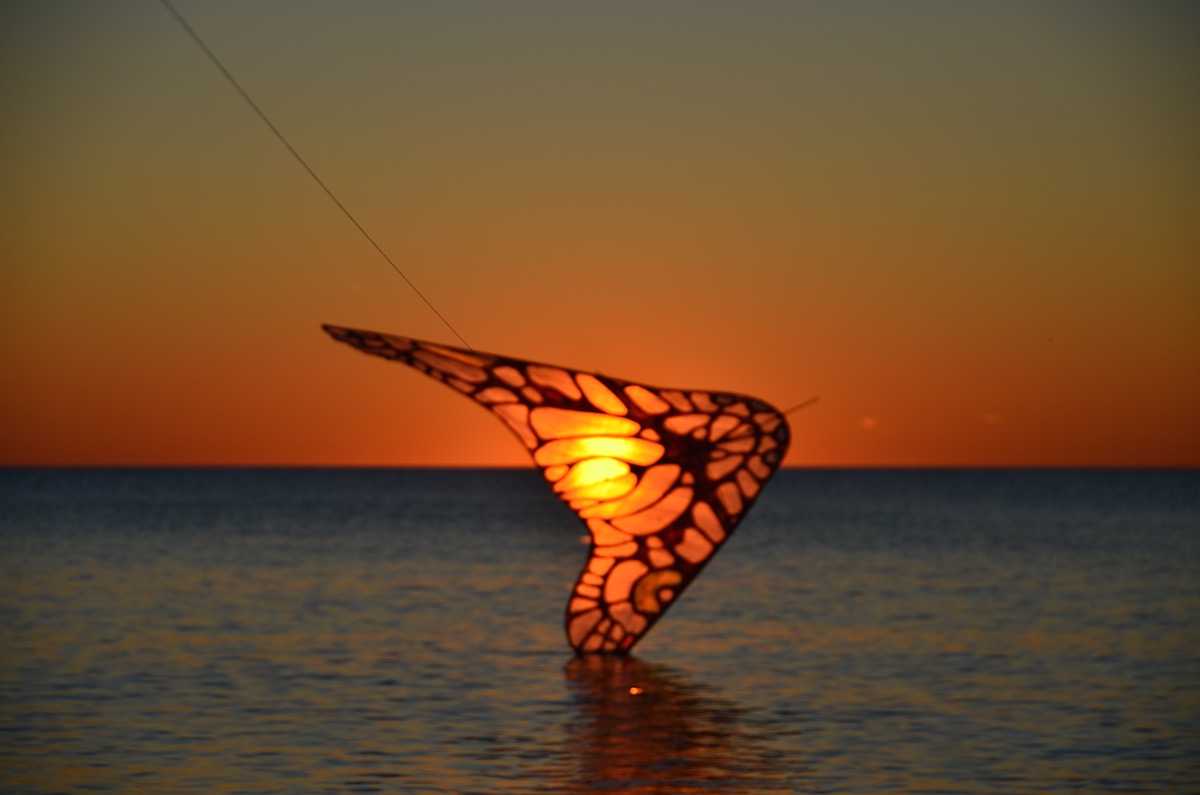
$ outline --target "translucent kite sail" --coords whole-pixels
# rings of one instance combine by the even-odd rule
[[[644,636],[733,533],[780,464],[790,439],[784,414],[758,399],[732,393],[655,388],[602,375],[374,332],[325,325],[330,336],[368,353],[408,364],[469,397],[496,414],[525,445],[557,496],[572,508],[592,535],[590,555],[576,582],[566,610],[566,633],[571,646],[579,653],[626,653]]]

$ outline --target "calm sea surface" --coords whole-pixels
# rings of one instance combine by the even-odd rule
[[[533,471],[423,470],[0,470],[0,790],[5,792],[238,793],[711,793],[1200,792],[1200,472],[1020,471],[786,471],[777,476],[735,537],[628,660],[573,659],[562,634],[563,607],[585,552],[582,527]]]

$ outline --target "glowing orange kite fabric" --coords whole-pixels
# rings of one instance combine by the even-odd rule
[[[731,393],[654,388],[601,375],[375,332],[324,325],[330,336],[365,352],[407,364],[439,380],[492,410],[524,443],[556,494],[587,524],[592,540],[590,555],[576,583],[566,609],[566,633],[576,653],[626,653],[642,638],[727,540],[782,461],[789,442],[789,429],[782,413],[758,399]]]

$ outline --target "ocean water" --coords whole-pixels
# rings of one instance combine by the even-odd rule
[[[562,611],[584,554],[583,527],[529,470],[0,470],[0,790],[7,793],[863,793],[1200,792],[1200,471],[783,471],[727,546],[628,659],[573,658],[563,637]]]

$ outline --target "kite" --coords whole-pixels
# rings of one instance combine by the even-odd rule
[[[412,366],[483,405],[501,419],[528,449],[554,493],[578,515],[590,532],[590,554],[572,590],[565,617],[567,639],[576,653],[627,653],[651,628],[731,536],[782,461],[789,442],[789,428],[782,412],[756,398],[725,392],[656,388],[603,375],[370,331],[324,325],[330,336],[361,351]]]

